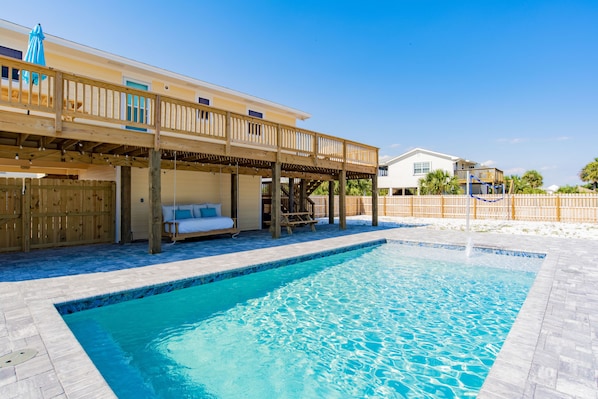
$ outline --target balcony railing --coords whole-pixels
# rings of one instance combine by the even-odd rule
[[[160,135],[175,136],[195,140],[222,143],[228,146],[245,146],[272,152],[279,152],[296,156],[335,161],[343,164],[378,167],[378,150],[374,147],[311,131],[175,98],[77,75],[0,56],[2,71],[0,108],[24,109],[54,116],[56,120],[56,130],[60,130],[64,121],[140,131],[155,135],[155,143],[159,143]],[[23,71],[39,74],[38,84],[14,78],[23,76]]]
[[[470,169],[456,170],[455,173],[460,183],[465,184],[467,181],[467,173],[486,183],[493,183],[491,184],[503,183],[504,181],[503,171],[495,168],[476,168],[474,169]]]

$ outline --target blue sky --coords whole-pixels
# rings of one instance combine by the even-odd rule
[[[544,186],[581,184],[577,173],[598,155],[598,0],[526,1],[499,0],[289,1],[108,1],[101,2],[32,0],[3,7],[1,18],[29,27],[41,22],[44,32],[308,112],[313,117],[298,126],[380,147],[381,160],[392,158],[416,147],[455,155],[501,169],[508,175],[537,169],[544,177]]]

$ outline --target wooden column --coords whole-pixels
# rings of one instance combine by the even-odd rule
[[[231,142],[231,112],[227,110],[226,115],[225,136],[226,141],[225,148],[225,154],[228,155],[230,154]]]
[[[276,239],[281,237],[281,185],[280,181],[281,175],[281,163],[277,162],[272,162],[272,192],[271,215],[271,222],[270,229],[272,237]]]
[[[372,226],[378,226],[378,176],[379,175],[376,174],[372,175]]]
[[[346,171],[341,169],[339,176],[339,230],[346,230]]]
[[[156,95],[154,106],[154,147],[156,150],[160,149],[161,143],[161,139],[160,135],[161,131],[161,95]]]
[[[288,179],[288,197],[289,195],[288,204],[288,212],[292,213],[295,212],[295,202],[294,204],[295,195],[294,182],[294,178],[290,177]]]
[[[63,77],[62,72],[56,71],[54,86],[54,91],[53,95],[54,97],[53,102],[54,100],[53,106],[55,114],[55,131],[57,135],[62,132],[62,122],[63,100],[63,92],[64,88]]]
[[[238,216],[238,181],[239,177],[237,173],[232,173],[231,176],[231,217],[235,220],[237,220]],[[238,223],[236,226],[238,227]]]
[[[161,230],[162,226],[161,205],[161,151],[153,149],[149,151],[149,206],[150,210],[149,221],[149,226],[148,249],[150,254],[156,254],[161,252]]]
[[[120,244],[132,243],[131,220],[132,201],[131,186],[131,166],[120,166],[120,190],[121,194],[120,213]]]
[[[334,180],[330,180],[328,183],[328,192],[329,190],[328,202],[329,214],[328,212],[329,220],[329,224],[334,224],[334,216],[335,212],[334,203]]]
[[[557,195],[555,201],[556,201],[555,205],[556,209],[556,218],[557,222],[560,222],[561,220],[561,204],[560,197],[561,196]]]
[[[306,201],[307,203],[307,187],[306,180],[301,178],[300,183],[300,190],[299,197],[300,207],[299,211],[302,212],[306,212],[307,210]]]

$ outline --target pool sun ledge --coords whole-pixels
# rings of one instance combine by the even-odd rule
[[[14,367],[0,368],[0,398],[34,397],[105,398],[115,396],[55,309],[54,304],[88,297],[191,278],[195,276],[284,259],[379,239],[400,240],[456,245],[463,245],[467,241],[465,233],[452,231],[432,231],[422,228],[377,231],[244,252],[243,258],[234,253],[191,260],[179,261],[117,271],[0,284],[0,356],[24,348],[35,348],[38,352],[35,358]],[[517,251],[543,253],[547,255],[513,326],[479,394],[478,398],[597,398],[596,374],[598,369],[598,296],[595,288],[598,284],[598,255],[593,241],[477,233],[473,235],[474,246],[507,249]]]

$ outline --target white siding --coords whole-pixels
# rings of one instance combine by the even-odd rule
[[[414,174],[414,163],[419,162],[430,162],[430,171],[441,169],[447,171],[452,175],[454,172],[454,161],[443,157],[439,157],[427,153],[417,152],[410,156],[388,165],[388,176],[379,178],[379,188],[400,188],[417,187],[419,180],[425,176],[425,174]]]

